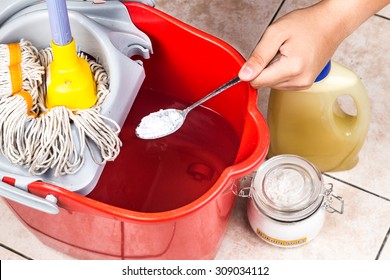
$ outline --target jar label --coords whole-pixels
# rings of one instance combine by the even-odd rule
[[[256,231],[257,235],[265,241],[271,244],[278,246],[288,247],[292,247],[302,245],[306,243],[307,241],[307,237],[300,238],[295,240],[282,240],[271,237],[266,234],[257,228]]]

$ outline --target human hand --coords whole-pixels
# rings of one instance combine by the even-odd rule
[[[296,10],[280,18],[267,29],[250,57],[244,65],[239,73],[240,79],[244,81],[250,81],[251,85],[256,88],[271,87],[277,89],[288,90],[297,90],[309,88],[330,59],[337,48],[342,41],[348,34],[338,17],[331,13],[327,7],[321,3],[304,9]],[[271,61],[280,52],[280,57],[274,62],[268,65]]]

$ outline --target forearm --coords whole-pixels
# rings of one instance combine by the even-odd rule
[[[363,23],[371,16],[378,12],[387,5],[390,4],[390,0],[324,0],[319,3],[319,6],[323,6],[329,13],[333,17],[334,21],[338,23],[339,31],[342,32],[342,36],[347,37],[352,33]]]

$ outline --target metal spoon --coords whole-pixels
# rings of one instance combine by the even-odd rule
[[[241,81],[237,76],[198,101],[183,110],[173,109],[167,109],[158,111],[151,114],[143,118],[139,124],[136,129],[136,136],[142,139],[155,139],[163,137],[171,134],[177,131],[183,124],[185,120],[188,113],[193,109],[227,89],[237,84]]]
[[[241,81],[239,77],[235,77],[195,103],[183,110],[171,109],[167,109],[158,111],[151,114],[143,118],[139,124],[136,129],[136,136],[142,139],[155,139],[163,137],[171,134],[177,131],[181,127],[184,122],[187,115],[191,110],[200,105],[206,101],[222,92],[227,89],[235,85]],[[268,67],[272,64],[278,61],[281,57],[281,53],[277,52],[273,59],[268,63],[266,67]]]

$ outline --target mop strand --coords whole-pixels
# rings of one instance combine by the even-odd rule
[[[0,44],[0,96],[13,94],[19,92],[23,89],[28,91],[37,87],[38,84],[42,83],[42,76],[44,72],[44,67],[40,63],[38,56],[38,50],[32,46],[30,42],[23,40],[18,44],[12,44],[8,45]]]
[[[0,60],[2,65],[8,66],[18,64],[29,64],[29,60],[36,60],[37,55],[38,51],[35,47],[32,46],[31,42],[26,40],[22,40],[18,43],[10,44],[0,44]]]
[[[93,59],[82,53],[78,54],[89,63],[92,72],[96,83],[98,100],[92,108],[73,111],[61,105],[47,110],[45,103],[45,97],[47,92],[45,71],[54,58],[50,48],[37,51],[28,41],[22,40],[19,44],[4,45],[0,43],[0,55],[1,59],[0,68],[0,153],[12,163],[27,168],[31,175],[40,175],[53,169],[54,176],[58,176],[76,173],[83,165],[85,152],[89,151],[93,160],[99,165],[113,160],[118,156],[122,143],[118,136],[121,129],[116,122],[100,114],[101,107],[106,97],[109,93],[109,78],[103,67]]]

